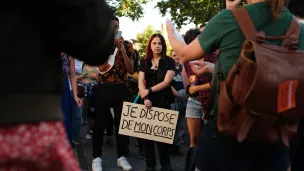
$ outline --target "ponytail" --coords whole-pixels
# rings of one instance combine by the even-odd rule
[[[268,0],[266,1],[270,3],[273,17],[277,19],[278,18],[282,15],[281,14],[283,7],[287,4],[287,0]]]

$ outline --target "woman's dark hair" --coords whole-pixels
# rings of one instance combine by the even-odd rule
[[[304,18],[304,1],[302,0],[289,0],[288,4],[288,8],[291,13],[298,17],[303,18]]]
[[[201,24],[199,28],[201,29],[202,28],[206,26],[206,24],[204,23],[202,24]]]
[[[140,58],[139,53],[135,48],[134,50],[135,54],[134,65],[134,72],[138,72],[139,68],[139,63],[138,63]]]
[[[174,51],[174,50],[173,48],[170,52],[170,57]]]
[[[138,64],[137,59],[138,61],[138,55],[137,57],[138,52],[134,49],[133,44],[129,41],[125,40],[124,43],[124,47],[126,51],[128,57],[132,57],[132,58],[134,62],[134,71],[137,72],[138,70]]]
[[[186,32],[184,38],[186,44],[189,44],[201,33],[199,29],[195,28],[196,29],[191,29]]]
[[[281,15],[282,10],[285,6],[287,4],[287,0],[266,0],[266,2],[270,3],[272,15],[275,19],[279,18]]]
[[[140,57],[139,52],[135,49],[134,48],[135,55],[136,53],[136,58],[139,59]]]
[[[156,33],[158,34],[153,34],[150,39],[148,43],[148,45],[146,49],[146,55],[145,60],[146,60],[150,61],[153,57],[153,53],[151,49],[151,44],[154,38],[157,37],[159,38],[162,44],[162,48],[161,57],[165,59],[166,58],[167,58],[166,54],[167,48],[164,37],[160,34]]]
[[[126,51],[128,57],[129,56],[134,56],[135,54],[134,47],[133,49],[133,44],[130,42],[126,40],[124,40],[124,47]]]
[[[114,16],[113,15],[112,20],[113,20],[117,21],[119,24],[119,20],[118,17]]]

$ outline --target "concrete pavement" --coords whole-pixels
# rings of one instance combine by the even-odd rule
[[[92,171],[91,164],[93,159],[92,154],[92,140],[86,140],[84,139],[85,131],[85,126],[83,126],[82,129],[81,133],[82,137],[82,142],[80,146],[76,149],[74,149],[82,171]],[[122,169],[117,167],[117,160],[115,143],[115,136],[113,136],[112,139],[114,143],[113,147],[108,146],[105,142],[106,137],[104,138],[103,151],[103,170],[106,171],[122,171]],[[138,157],[138,148],[136,145],[136,139],[132,137],[130,139],[130,144],[129,146],[130,150],[130,154],[127,158],[129,162],[132,166],[133,167],[133,171],[145,171],[146,167],[145,162],[145,160]],[[172,168],[176,171],[183,171],[185,166],[185,155],[187,151],[188,147],[187,145],[182,145],[181,147],[184,154],[184,156],[170,156]],[[157,164],[158,162],[156,169],[160,171],[160,167],[158,157],[157,150],[156,148]]]

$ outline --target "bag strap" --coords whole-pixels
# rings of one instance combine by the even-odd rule
[[[246,39],[247,40],[256,40],[257,31],[251,18],[246,8],[242,7],[244,8],[240,8],[232,10],[232,12],[238,24]]]
[[[232,10],[232,12],[240,28],[244,35],[247,40],[255,40],[257,32],[255,27],[249,14],[246,8],[237,8],[239,9]],[[215,100],[216,94],[220,93],[219,92],[219,88],[217,86],[219,81],[220,82],[222,79],[222,63],[219,57],[218,58],[219,68],[217,73],[216,73],[211,86],[211,90],[208,97],[207,104],[204,116],[204,119],[207,119],[209,116],[213,108]]]
[[[208,119],[208,118],[210,115],[214,105],[216,94],[220,93],[219,92],[219,88],[217,88],[217,84],[222,80],[222,63],[219,57],[217,59],[219,63],[219,67],[218,71],[215,75],[215,77],[212,82],[211,86],[211,90],[208,96],[207,104],[205,112],[203,119]]]
[[[281,45],[282,46],[290,46],[292,42],[291,42],[292,37],[293,37],[297,39],[299,38],[301,30],[301,25],[297,19],[293,16],[292,20],[290,24],[290,26],[285,35],[289,37],[291,37],[291,38],[284,39]]]
[[[257,31],[251,18],[246,8],[242,7],[244,8],[240,8],[232,10],[232,12],[236,20],[246,39],[247,40],[254,40],[254,42],[257,38]],[[284,39],[281,46],[289,47],[293,45],[293,44],[298,44],[293,41],[297,41],[301,31],[301,25],[297,19],[293,16],[293,18],[290,24],[290,26],[285,35],[287,38]]]
[[[242,7],[244,8],[240,8],[232,10],[232,12],[240,28],[244,35],[247,40],[255,40],[256,38],[257,32],[253,22],[246,8]],[[216,94],[220,93],[219,92],[219,88],[217,86],[219,81],[220,82],[222,79],[222,61],[221,63],[219,56],[218,58],[219,68],[217,73],[216,73],[211,86],[211,90],[208,97],[207,104],[204,116],[204,119],[207,119],[209,116],[213,108],[215,100]]]
[[[83,61],[82,64],[82,73],[84,68],[85,67],[85,63]]]

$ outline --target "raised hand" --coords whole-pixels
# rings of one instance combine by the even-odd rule
[[[214,69],[214,64],[209,62],[203,61],[193,61],[195,62],[190,62],[190,65],[193,72],[197,75],[212,74]]]
[[[232,10],[238,7],[242,0],[226,0],[226,9],[231,10]]]

